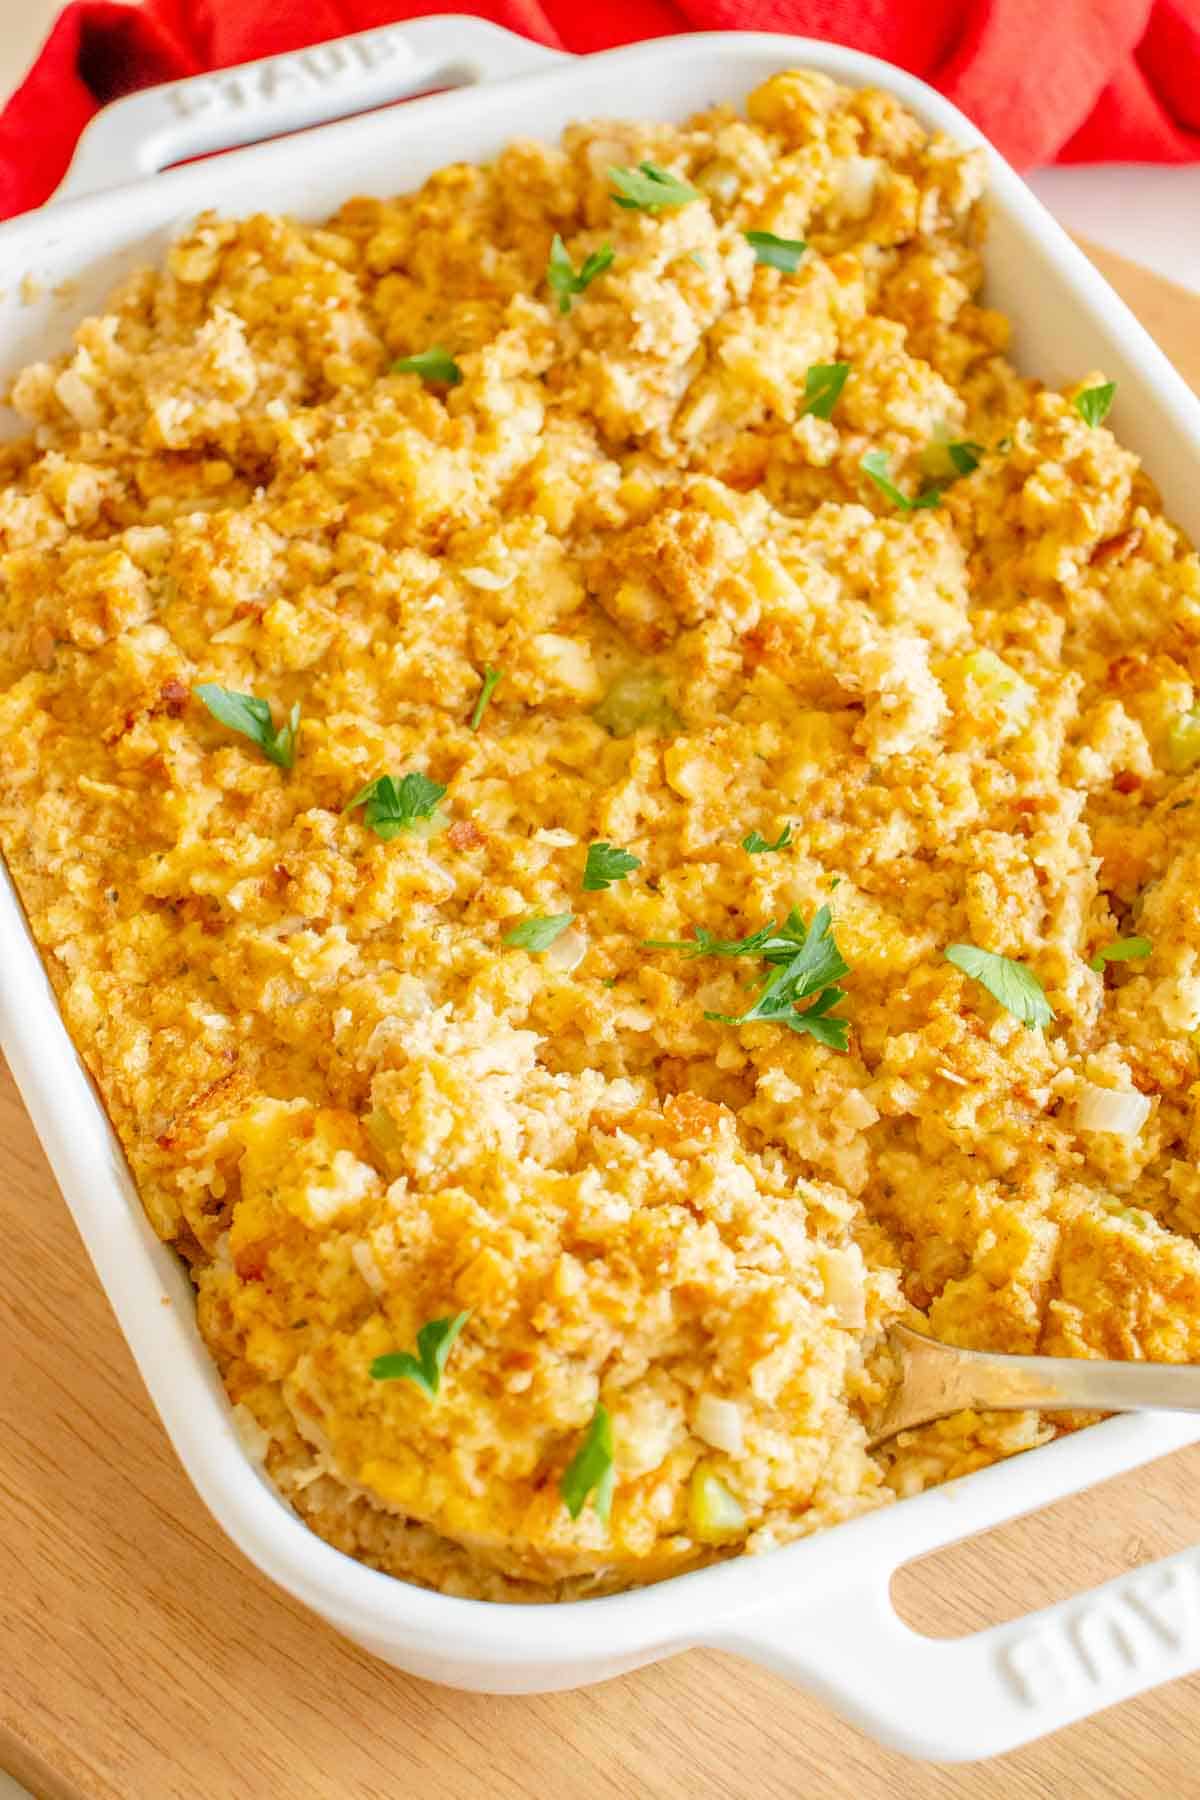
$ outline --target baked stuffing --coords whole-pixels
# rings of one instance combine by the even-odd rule
[[[156,1230],[190,1262],[201,1322],[250,1448],[317,1533],[379,1569],[453,1593],[516,1600],[601,1593],[778,1544],[1041,1442],[1064,1425],[1031,1415],[960,1415],[867,1454],[865,1422],[887,1384],[886,1327],[903,1317],[952,1342],[1007,1351],[1177,1359],[1200,1357],[1197,1029],[1200,1025],[1200,567],[1132,455],[1109,433],[1103,372],[1056,393],[1012,369],[1006,321],[981,303],[981,158],[926,130],[891,97],[792,71],[681,126],[600,122],[436,173],[413,195],[350,201],[328,222],[206,216],[11,392],[29,435],[3,449],[0,473],[0,839],[74,1037],[103,1094]]]

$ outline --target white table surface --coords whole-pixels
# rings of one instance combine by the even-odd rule
[[[1048,207],[1070,228],[1175,280],[1200,292],[1200,168],[1200,164],[1179,168],[1109,165],[1047,169],[1034,174],[1031,184]],[[0,0],[0,98],[6,96],[24,75],[63,0]],[[0,1770],[0,1800],[29,1800],[26,1792]]]

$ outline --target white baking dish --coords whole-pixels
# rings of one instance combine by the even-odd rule
[[[153,1237],[102,1109],[71,1046],[11,887],[0,881],[0,1038],[87,1247],[178,1454],[217,1520],[251,1560],[331,1624],[389,1662],[436,1681],[490,1691],[534,1691],[593,1682],[697,1644],[731,1649],[789,1674],[888,1744],[928,1758],[967,1759],[1002,1751],[1200,1665],[1200,1549],[1147,1566],[1067,1603],[952,1643],[925,1639],[903,1626],[889,1602],[889,1576],[908,1559],[1042,1505],[1200,1437],[1200,1423],[1158,1415],[1114,1420],[763,1558],[746,1558],[622,1596],[553,1607],[494,1605],[443,1597],[376,1574],[318,1540],[285,1506],[242,1454],[218,1378],[194,1327],[190,1284],[174,1256]],[[76,196],[0,228],[6,291],[0,305],[3,374],[66,343],[70,328],[132,264],[159,257],[178,225],[208,205],[238,214],[256,208],[318,216],[351,192],[392,193],[452,159],[488,157],[514,134],[555,135],[570,119],[598,114],[679,118],[715,99],[739,97],[773,70],[805,63],[850,83],[886,86],[930,123],[965,141],[982,141],[967,120],[920,82],[868,57],[815,42],[763,34],[705,35],[649,43],[575,61],[555,56],[474,19],[445,17],[382,30],[318,50],[136,96],[103,113],[89,130],[63,191]],[[992,154],[989,298],[1017,319],[1017,362],[1054,382],[1100,368],[1120,383],[1114,423],[1161,483],[1169,510],[1200,539],[1200,406],[1133,318],[1005,164]],[[170,160],[434,88],[468,87],[158,175]]]

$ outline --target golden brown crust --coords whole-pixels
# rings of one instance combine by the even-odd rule
[[[13,393],[32,435],[4,456],[0,501],[0,833],[73,1034],[102,1088],[156,1226],[192,1263],[201,1321],[251,1444],[316,1531],[381,1568],[453,1592],[522,1599],[606,1591],[789,1538],[1041,1441],[1035,1416],[952,1419],[868,1457],[863,1420],[880,1391],[880,1334],[909,1306],[947,1339],[1014,1350],[1196,1358],[1200,818],[1188,721],[1200,668],[1200,572],[1128,451],[1005,362],[1006,322],[980,305],[980,166],[888,99],[794,72],[682,126],[573,125],[558,148],[516,143],[488,170],[456,165],[397,201],[352,199],[325,225],[206,217],[78,331],[71,354],[23,373]],[[767,1022],[735,1027],[757,964],[646,948],[705,927],[725,939],[828,903],[847,963],[845,1053]],[[414,769],[447,786],[444,832],[383,842],[345,804],[370,777]],[[289,775],[215,720],[194,691],[203,680],[302,710],[300,753]],[[1028,1032],[942,955],[959,941],[1021,958],[1045,985],[1056,1023]],[[618,1475],[611,1521],[567,1514],[557,1485],[600,1398],[613,1416]],[[409,1381],[372,1382],[373,1357],[411,1348],[422,1323],[471,1309],[434,1406]],[[924,511],[897,510],[861,467],[871,449],[910,496],[946,438],[981,444],[979,466]],[[650,158],[697,186],[703,198],[653,215],[614,207],[606,170]],[[563,315],[543,278],[555,231],[575,264],[610,242],[614,263]],[[1150,1111],[1133,1135],[1082,1129],[1080,1100],[1097,1087],[1146,1095]],[[607,891],[581,891],[586,845],[600,838],[635,852],[641,867]],[[544,956],[504,944],[519,919],[570,911],[573,925]],[[452,349],[464,379],[447,389],[391,367],[436,343]],[[696,1509],[696,1469],[721,1481],[745,1522],[722,1533]],[[809,242],[794,274],[756,264],[747,229]],[[807,371],[840,360],[851,373],[830,421],[811,410]],[[1134,932],[1152,940],[1151,959],[1091,969],[1097,947]],[[468,724],[487,664],[504,675],[476,731]]]

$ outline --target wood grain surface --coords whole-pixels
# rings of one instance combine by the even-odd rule
[[[881,1750],[779,1678],[730,1658],[695,1652],[592,1690],[539,1698],[495,1698],[440,1690],[391,1671],[343,1641],[267,1584],[220,1535],[175,1463],[10,1082],[0,1078],[0,1763],[43,1800],[631,1800],[984,1800],[1200,1799],[1200,1676],[1171,1686],[1001,1760],[953,1769],[913,1763]],[[908,1568],[897,1580],[897,1604],[914,1625],[948,1636],[1029,1610],[1196,1540],[1200,1532],[1200,1446]],[[1097,261],[1200,389],[1200,299],[1099,251]]]

